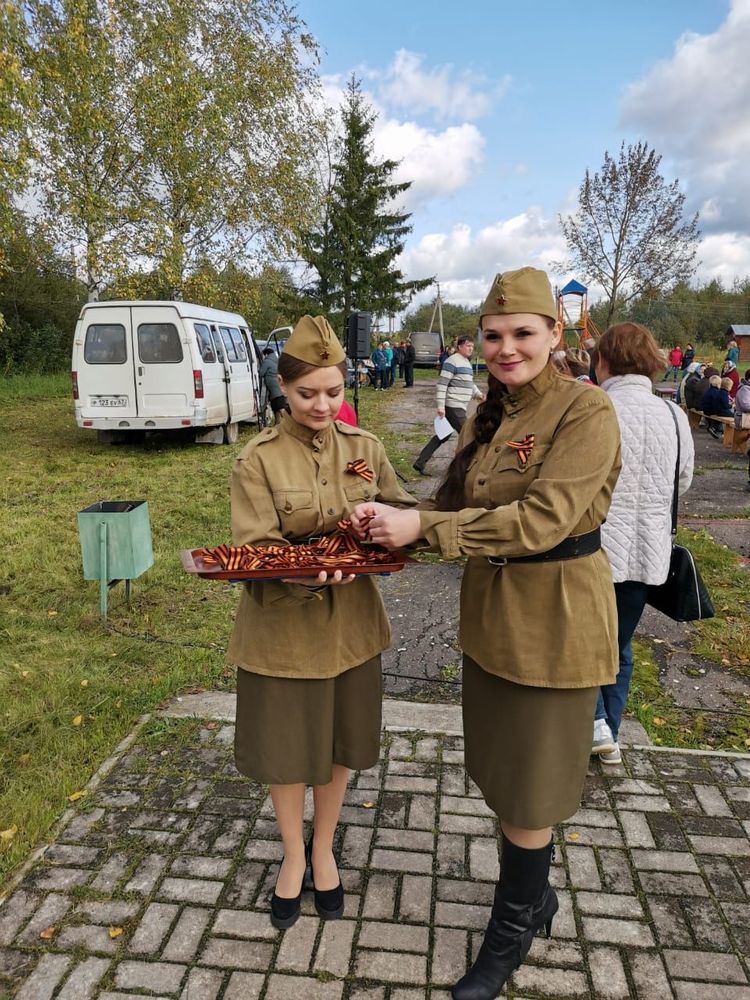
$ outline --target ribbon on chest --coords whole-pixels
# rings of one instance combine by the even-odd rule
[[[353,461],[348,462],[346,466],[346,473],[359,476],[368,482],[372,482],[374,478],[374,472],[369,468],[364,460],[360,458]]]
[[[517,454],[518,463],[520,468],[526,467],[534,446],[535,434],[529,434],[519,441],[514,441],[510,440],[505,442],[507,446],[515,450]]]

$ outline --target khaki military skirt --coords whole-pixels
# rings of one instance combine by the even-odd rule
[[[466,770],[480,789],[488,805],[504,822],[526,829],[542,829],[567,819],[575,813],[579,806],[591,750],[594,713],[599,688],[567,689],[543,688],[519,685],[487,672],[468,656],[463,657],[463,712]]]
[[[236,768],[245,775],[261,783],[322,785],[331,782],[333,763],[359,771],[374,766],[379,756],[382,704],[382,682],[381,659],[379,655],[330,679],[314,679],[269,677],[238,668],[235,744]]]

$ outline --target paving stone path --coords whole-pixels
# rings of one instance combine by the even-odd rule
[[[284,934],[273,929],[267,915],[281,850],[266,789],[241,778],[233,767],[231,723],[149,719],[87,796],[37,863],[0,907],[0,997],[23,1000],[271,1000],[444,1000],[480,944],[498,871],[496,822],[463,770],[462,737],[435,731],[447,715],[419,705],[419,730],[384,733],[379,765],[353,777],[344,807],[338,848],[346,899],[344,920],[320,922],[307,892],[298,924]],[[580,812],[555,833],[559,847],[551,877],[562,903],[550,942],[540,937],[503,995],[516,998],[595,998],[603,1000],[750,1000],[750,757],[630,748],[619,767],[592,764]]]

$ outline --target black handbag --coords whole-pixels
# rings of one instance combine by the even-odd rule
[[[666,581],[660,585],[653,585],[648,588],[647,603],[675,621],[684,622],[711,618],[716,615],[713,606],[690,549],[674,542],[677,529],[677,516],[680,456],[680,434],[677,419],[672,409],[672,404],[665,400],[675,424],[677,435],[677,456],[672,504],[672,548],[669,571]]]

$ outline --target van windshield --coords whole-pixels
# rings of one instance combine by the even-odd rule
[[[122,364],[126,362],[127,358],[126,336],[124,326],[120,324],[92,324],[87,328],[84,346],[84,361],[88,364]]]

